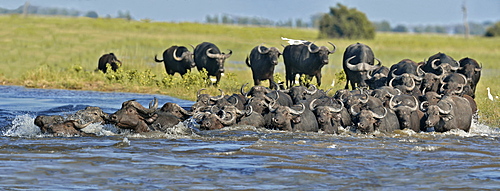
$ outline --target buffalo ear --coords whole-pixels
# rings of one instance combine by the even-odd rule
[[[292,122],[296,124],[301,122],[301,117],[297,115],[297,116],[292,117]]]

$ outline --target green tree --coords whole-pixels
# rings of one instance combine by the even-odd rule
[[[384,20],[385,21],[378,22],[374,22],[374,25],[376,29],[376,31],[388,32],[392,29],[389,22]]]
[[[391,30],[394,32],[401,32],[405,33],[403,32],[408,32],[408,28],[404,25],[400,24],[398,25]]]
[[[373,39],[375,36],[375,28],[363,12],[361,12],[354,8],[349,8],[337,2],[337,7],[330,7],[330,13],[323,15],[320,20],[319,27],[320,32],[319,37],[322,38],[337,38],[360,39]]]
[[[500,35],[500,21],[498,22],[496,22],[493,26],[489,27],[488,28],[486,31],[485,36],[488,37],[499,37]]]
[[[98,14],[94,11],[90,11],[86,13],[85,16],[86,17],[94,18],[98,18]]]

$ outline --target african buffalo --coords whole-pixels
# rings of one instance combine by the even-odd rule
[[[307,43],[296,45],[289,45],[285,47],[283,52],[283,56],[285,67],[286,75],[287,87],[292,87],[295,82],[295,75],[297,74],[301,75],[304,74],[311,79],[315,76],[317,81],[318,86],[321,86],[321,70],[323,66],[329,63],[328,55],[334,53],[336,49],[335,45],[329,42],[328,43],[333,46],[333,50],[331,52],[327,47],[323,46],[319,47],[310,42],[305,42]]]
[[[170,75],[174,75],[175,73],[179,73],[181,76],[187,73],[191,68],[195,67],[195,63],[193,59],[193,53],[190,52],[186,47],[182,46],[171,46],[170,48],[166,49],[163,53],[163,60],[159,60],[155,54],[155,61],[158,62],[164,62],[165,70],[166,68],[166,73]]]
[[[460,69],[456,72],[463,74],[467,79],[468,85],[469,85],[471,89],[467,94],[473,98],[475,98],[475,94],[477,83],[479,82],[481,74],[482,66],[479,65],[476,60],[467,57],[465,58],[464,58],[459,61],[460,65]]]
[[[382,66],[380,60],[376,59],[373,52],[371,48],[364,44],[359,43],[353,44],[348,46],[345,51],[343,57],[343,69],[346,75],[347,81],[344,89],[349,89],[349,82],[353,90],[358,87],[363,88],[367,88],[368,86],[365,81],[365,80],[369,79],[369,73],[378,68]],[[375,58],[379,63],[378,65],[374,65]]]
[[[153,131],[167,131],[167,129],[172,127],[182,121],[174,115],[167,112],[157,112],[158,102],[156,98],[149,104],[149,108],[146,108],[136,101],[134,100],[130,100],[122,103],[122,108],[111,115],[110,116],[110,122],[116,124],[119,128],[126,129],[130,129],[134,132],[137,133]]]
[[[110,64],[112,70],[116,72],[116,71],[120,66],[121,68],[122,62],[119,60],[118,60],[114,53],[108,53],[110,54],[105,54],[100,57],[98,61],[98,70],[103,71],[101,72],[106,73],[107,71],[107,64]]]
[[[389,106],[396,114],[399,121],[400,127],[402,129],[411,129],[416,132],[420,132],[421,128],[420,125],[419,108],[419,104],[418,100],[414,97],[410,95],[403,94],[401,95],[397,95],[391,98],[389,102]]]
[[[427,131],[445,132],[454,129],[460,129],[468,132],[471,126],[472,118],[473,113],[469,101],[463,97],[455,96],[445,96],[435,105],[428,105],[426,108],[422,108],[426,113],[424,120],[425,120],[425,127]]]
[[[267,128],[274,129],[292,131],[310,131],[314,132],[318,131],[318,124],[315,116],[313,112],[305,107],[303,104],[299,104],[302,108],[299,112],[291,107],[278,105],[273,103],[269,105],[270,112],[265,116],[266,124]]]
[[[386,66],[382,66],[372,71],[371,73],[365,81],[365,82],[369,87],[369,88],[373,90],[386,85],[388,76],[389,74],[389,68],[385,67]]]
[[[324,133],[331,134],[338,134],[339,126],[344,128],[352,125],[352,121],[350,115],[344,106],[342,102],[338,101],[334,101],[334,99],[330,99],[330,103],[319,105],[316,103],[317,99],[314,99],[309,106],[311,111],[313,111],[315,115],[320,129],[324,131]]]
[[[460,64],[450,56],[447,55],[443,53],[440,52],[436,54],[431,56],[430,56],[428,60],[421,67],[424,72],[429,73],[433,73],[438,75],[442,74],[446,75],[452,72],[454,72],[460,69]]]
[[[194,50],[194,60],[196,64],[198,71],[206,70],[208,77],[215,76],[216,80],[215,85],[217,85],[221,78],[222,73],[224,73],[224,61],[232,55],[232,51],[230,49],[228,54],[222,53],[216,45],[212,43],[208,42],[204,42],[196,46]]]
[[[246,61],[247,66],[251,68],[255,87],[261,84],[261,80],[269,80],[269,88],[272,88],[274,84],[274,75],[273,77],[275,67],[278,63],[278,57],[282,54],[277,48],[273,47],[268,48],[264,46],[260,45],[252,49],[250,55],[246,57]],[[275,87],[276,90],[280,87]]]
[[[42,115],[36,117],[33,123],[40,128],[41,132],[58,136],[86,136],[91,135],[81,131],[81,129],[93,123],[105,124],[108,120],[108,114],[104,113],[101,108],[97,107],[89,106],[82,110],[78,110],[78,111],[71,115],[66,116],[54,115],[50,116]]]

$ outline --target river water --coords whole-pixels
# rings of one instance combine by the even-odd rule
[[[496,190],[500,189],[500,129],[474,123],[471,132],[455,131],[444,133],[415,133],[411,131],[397,131],[392,133],[354,134],[346,131],[338,135],[275,131],[246,127],[233,127],[212,131],[198,131],[192,128],[192,133],[150,133],[140,134],[120,133],[111,125],[91,125],[98,137],[54,137],[40,134],[39,128],[32,123],[37,115],[58,115],[71,114],[88,106],[97,106],[111,114],[120,108],[122,102],[133,99],[146,106],[156,96],[161,104],[172,101],[186,107],[190,106],[192,102],[161,95],[61,90],[31,89],[17,86],[0,86],[0,189],[5,190],[215,190],[336,190],[344,189],[367,190],[398,190],[402,189],[449,190]]]

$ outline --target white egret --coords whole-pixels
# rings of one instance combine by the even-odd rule
[[[299,40],[291,39],[283,37],[281,37],[281,39],[286,41],[291,45],[296,45],[303,44],[309,41],[303,40]]]
[[[493,101],[494,99],[490,91],[490,89],[491,88],[487,87],[488,98]]]

